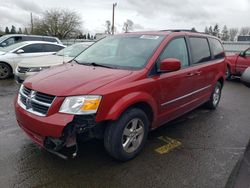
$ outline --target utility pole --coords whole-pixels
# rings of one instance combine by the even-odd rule
[[[114,22],[115,12],[115,8],[117,5],[117,3],[113,3],[113,7],[112,18],[112,35],[114,35]]]
[[[30,15],[31,17],[31,34],[33,34],[33,26],[34,28],[33,23],[33,18],[32,11]]]

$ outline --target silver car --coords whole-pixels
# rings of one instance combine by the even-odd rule
[[[15,79],[18,83],[22,83],[26,78],[39,72],[42,70],[49,68],[53,66],[62,65],[60,64],[66,63],[70,61],[75,57],[78,55],[85,49],[92,44],[94,43],[92,42],[85,42],[81,43],[78,43],[70,46],[52,55],[50,55],[38,57],[31,58],[22,60],[18,65],[15,71]]]

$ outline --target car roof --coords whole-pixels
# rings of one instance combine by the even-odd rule
[[[18,42],[24,45],[33,44],[38,44],[36,43],[43,44],[51,44],[66,47],[62,44],[59,44],[55,42],[40,41],[25,41],[21,42]]]
[[[151,31],[145,31],[131,32],[125,33],[125,35],[132,35],[136,34],[147,35],[161,35],[165,36],[175,34],[181,34],[190,36],[194,36],[207,37],[218,39],[217,37],[209,35],[205,33],[204,33],[190,30],[182,29],[171,29],[167,30]],[[124,34],[120,34],[123,35],[124,35]]]

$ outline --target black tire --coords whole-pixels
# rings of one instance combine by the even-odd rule
[[[229,65],[227,65],[226,72],[226,80],[228,80],[228,81],[232,80],[232,76]]]
[[[143,110],[136,108],[130,108],[122,114],[120,118],[116,121],[113,121],[109,123],[105,131],[104,136],[104,145],[108,153],[113,157],[118,160],[122,161],[126,161],[131,159],[135,157],[141,151],[145,144],[147,138],[149,126],[149,121],[147,116]],[[142,131],[140,127],[142,127],[144,132],[139,135],[139,132],[137,136],[135,135],[138,133],[134,133],[133,137],[131,136],[132,132],[131,132],[133,128],[132,129],[133,123],[138,120],[138,124],[135,126],[139,129],[136,129]],[[138,141],[137,146],[135,147],[133,146],[134,142],[132,141],[133,139]],[[125,133],[128,129],[130,133],[128,137]],[[126,143],[126,142],[130,144],[127,144],[128,148],[125,147]],[[131,123],[131,128],[129,129],[129,127]],[[131,145],[131,147],[128,146]]]
[[[12,70],[10,66],[8,64],[1,62],[0,63],[0,79],[5,79],[9,78],[12,74]]]
[[[219,82],[218,81],[215,85],[214,89],[211,95],[209,100],[206,104],[207,108],[214,110],[218,105],[220,101],[222,88],[222,84]]]

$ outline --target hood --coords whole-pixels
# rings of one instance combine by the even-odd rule
[[[54,55],[45,55],[47,56],[43,56],[37,57],[27,58],[23,60],[19,63],[18,62],[18,66],[23,67],[48,67],[63,64],[63,62],[67,62],[73,59],[72,57],[66,57]]]
[[[25,80],[24,85],[27,87],[40,92],[56,96],[66,96],[83,95],[88,94],[93,91],[111,82],[122,78],[127,76],[132,73],[132,71],[126,70],[112,69],[101,67],[96,67],[90,66],[80,65],[76,63],[70,63],[55,67],[39,72],[39,73],[29,77]]]

